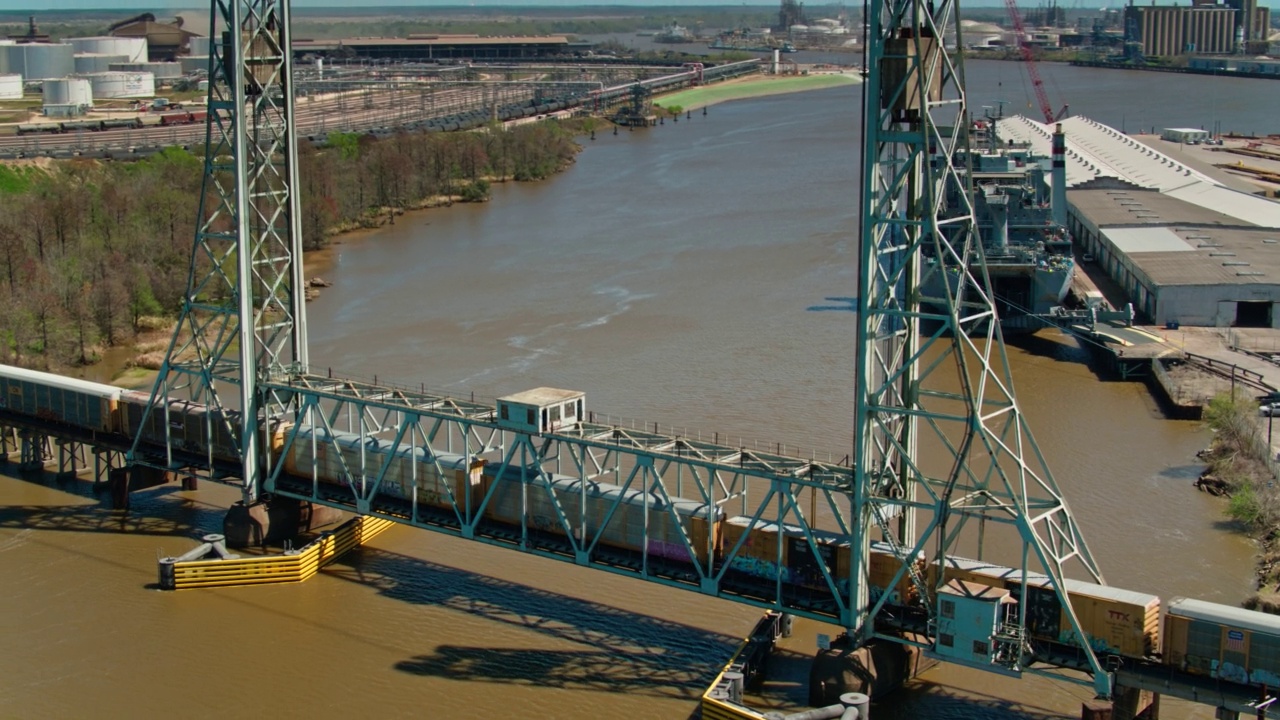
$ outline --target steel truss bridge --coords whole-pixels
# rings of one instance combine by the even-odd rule
[[[942,40],[960,29],[954,0],[874,0],[868,4],[867,74],[862,103],[864,142],[862,196],[850,198],[862,219],[858,259],[855,434],[849,466],[583,420],[550,432],[506,430],[489,405],[314,375],[309,366],[299,227],[296,108],[288,0],[212,0],[210,27],[227,42],[215,44],[210,77],[203,195],[186,298],[149,405],[169,429],[173,397],[202,406],[203,440],[167,434],[161,453],[140,434],[129,455],[133,463],[236,481],[250,505],[267,493],[288,495],[803,616],[840,624],[857,644],[880,638],[941,652],[952,621],[926,600],[905,614],[872,580],[873,541],[898,562],[887,587],[907,580],[919,598],[933,598],[942,587],[914,562],[918,557],[940,566],[964,538],[984,538],[987,526],[1003,527],[1019,551],[1023,596],[1032,573],[1046,576],[1079,647],[1073,653],[1101,697],[1110,695],[1112,673],[1098,662],[1064,589],[1067,568],[1101,582],[1101,575],[1018,406],[980,251],[973,208],[944,208],[947,195],[971,196],[965,175],[951,163],[967,145],[963,68]],[[801,589],[780,565],[749,586],[726,571],[726,561],[744,556],[744,536],[724,543],[721,557],[710,551],[710,540],[686,529],[658,536],[659,518],[674,518],[678,506],[711,517],[719,509],[746,518],[747,532],[766,533],[778,523],[798,527],[798,553],[807,556],[820,579]],[[414,490],[389,498],[393,458],[404,452],[422,460],[411,464],[440,474],[454,463],[483,459],[496,479],[481,491],[444,489],[424,509]],[[1026,602],[1002,626],[983,669],[1015,674],[1040,671],[1029,640]],[[941,282],[945,298],[925,298],[924,250],[960,270],[958,283]],[[625,552],[600,540],[633,501],[651,509],[625,528],[639,551]],[[817,538],[825,526],[850,548],[847,567],[828,566]],[[620,488],[592,518],[584,510],[588,483],[606,481]],[[313,467],[328,462],[327,480],[284,472],[296,451]],[[924,437],[942,448],[942,470],[928,467],[918,452]],[[491,522],[497,502],[514,509],[514,522]],[[940,392],[942,377],[959,381],[958,391]]]

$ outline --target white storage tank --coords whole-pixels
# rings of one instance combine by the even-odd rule
[[[110,71],[125,72],[149,72],[153,74],[156,80],[176,79],[182,77],[182,70],[180,62],[145,62],[141,63],[111,63]]]
[[[189,52],[191,56],[206,56],[210,54],[211,48],[211,39],[208,37],[199,36],[189,38]]]
[[[66,77],[74,72],[74,53],[71,44],[55,44],[21,43],[3,47],[7,60],[7,72],[22,74],[26,80],[31,82]]]
[[[77,53],[74,58],[75,73],[79,75],[109,71],[111,64],[127,62],[128,58],[122,55],[98,54]]]
[[[93,98],[90,81],[80,78],[61,78],[45,80],[42,85],[43,99],[42,105],[70,105],[93,106]]]
[[[179,60],[183,74],[187,75],[208,70],[209,57],[205,55],[196,56],[196,55],[182,57]]]
[[[146,62],[148,58],[148,52],[147,41],[145,37],[125,37],[100,36],[96,37],[76,38],[69,40],[76,53],[114,55],[122,55],[126,58],[122,62]]]
[[[85,79],[91,84],[92,97],[98,99],[134,98],[153,97],[155,93],[155,80],[153,75],[148,73],[104,72],[86,75]]]
[[[0,76],[0,99],[21,99],[23,96],[23,80],[21,75],[11,74],[4,74]]]

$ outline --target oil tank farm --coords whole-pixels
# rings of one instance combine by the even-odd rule
[[[69,44],[20,43],[0,47],[0,72],[21,74],[27,81],[32,82],[66,77],[75,71],[73,46]]]
[[[88,74],[82,77],[90,83],[93,98],[102,99],[139,98],[155,96],[155,77],[151,73],[141,72],[101,72]]]
[[[92,107],[93,103],[93,97],[90,82],[82,78],[60,78],[45,80],[42,87],[44,105],[66,105]]]
[[[157,81],[171,80],[180,78],[183,74],[181,62],[163,62],[115,63],[110,64],[109,70],[115,72],[140,73],[151,73]]]
[[[109,71],[111,63],[121,63],[128,62],[128,58],[123,55],[88,53],[76,53],[74,57],[75,73],[79,75],[105,72]]]
[[[6,100],[13,99],[21,99],[23,96],[23,80],[21,75],[13,74],[0,74],[0,99]]]
[[[76,54],[115,55],[124,57],[118,62],[146,62],[148,50],[146,37],[121,37],[99,36],[95,37],[76,38],[69,40]]]

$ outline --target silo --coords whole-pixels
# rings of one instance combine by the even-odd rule
[[[185,56],[180,58],[180,63],[183,74],[190,74],[198,72],[203,72],[208,70],[209,57],[207,55],[197,56]]]
[[[46,79],[42,84],[43,100],[42,104],[55,106],[70,105],[93,106],[93,97],[89,81],[81,78]]]
[[[123,62],[146,62],[148,58],[148,50],[146,37],[124,37],[100,36],[98,37],[75,38],[70,40],[76,53],[92,54],[125,55]]]
[[[210,54],[211,45],[211,41],[209,37],[191,37],[189,40],[189,51],[191,56],[206,56]]]
[[[155,96],[155,83],[154,76],[148,73],[103,72],[91,74],[84,77],[91,84],[92,96],[97,99],[134,98],[151,97]]]
[[[161,80],[181,78],[182,74],[181,64],[177,62],[145,62],[143,63],[113,63],[109,66],[111,71],[122,72],[151,72],[157,81]]]
[[[54,44],[20,43],[3,48],[8,56],[8,72],[22,74],[27,81],[39,81],[66,77],[74,71],[74,53],[71,44]]]
[[[23,81],[21,75],[11,74],[0,75],[0,99],[21,99],[23,96]]]
[[[85,74],[105,72],[109,71],[111,64],[127,62],[128,58],[123,55],[87,53],[77,53],[74,57],[75,73],[79,75]]]

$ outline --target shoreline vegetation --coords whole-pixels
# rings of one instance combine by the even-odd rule
[[[149,386],[168,348],[187,281],[203,168],[200,157],[173,147],[149,159],[133,163],[39,160],[0,165],[0,320],[0,362],[65,372],[97,381],[136,387]],[[357,241],[406,215],[466,202],[487,202],[492,182],[543,180],[568,168],[585,146],[577,140],[611,124],[596,116],[505,126],[498,124],[463,133],[407,133],[383,140],[356,133],[334,134],[324,146],[299,144],[300,193],[305,291],[311,297],[329,283],[323,279],[338,245]],[[856,72],[786,76],[751,76],[656,98],[655,112],[672,115],[732,100],[813,90],[860,82]]]
[[[1214,398],[1205,410],[1205,419],[1214,436],[1208,448],[1197,454],[1207,467],[1195,484],[1197,488],[1229,499],[1224,513],[1259,544],[1259,552],[1255,567],[1256,592],[1240,604],[1247,609],[1280,615],[1280,489],[1277,485],[1270,456],[1270,444],[1264,435],[1258,404],[1251,397],[1223,394]]]

